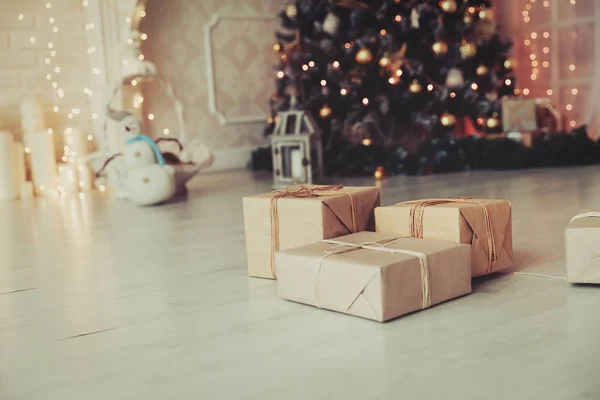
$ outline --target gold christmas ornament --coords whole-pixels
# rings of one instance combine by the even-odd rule
[[[412,93],[416,94],[421,92],[422,90],[422,86],[417,80],[413,80],[413,81],[409,86],[409,91]]]
[[[373,58],[373,56],[370,50],[366,48],[364,48],[359,50],[356,54],[355,59],[359,64],[367,64],[371,62]]]
[[[294,19],[297,15],[297,8],[295,4],[288,4],[286,7],[285,12],[286,16],[292,19]]]
[[[374,172],[374,178],[378,180],[385,178],[387,176],[387,172],[383,166],[378,166]]]
[[[486,20],[491,21],[495,18],[494,17],[493,9],[489,8],[482,8],[479,12],[479,18],[482,20]]]
[[[442,41],[436,41],[432,46],[432,48],[433,52],[437,55],[441,55],[446,53],[448,50],[448,46],[446,42]]]
[[[443,11],[448,13],[452,13],[456,12],[457,8],[457,4],[455,0],[440,0],[439,5]]]
[[[332,115],[332,109],[327,105],[325,105],[320,109],[319,114],[321,118],[326,118]]]
[[[494,117],[491,117],[486,120],[486,127],[490,129],[494,129],[498,127],[500,124],[500,122],[498,118]]]
[[[504,68],[511,70],[515,69],[517,65],[515,58],[511,57],[509,58],[507,58],[504,62]]]
[[[449,127],[455,125],[456,121],[456,119],[454,115],[449,113],[443,113],[440,118],[440,122],[442,126],[447,127]]]
[[[275,43],[272,48],[275,53],[279,53],[282,49],[282,47],[279,43]]]
[[[468,58],[472,57],[476,55],[476,46],[475,44],[471,42],[463,41],[460,48],[460,51],[463,58]]]
[[[479,76],[483,76],[487,74],[489,71],[488,67],[484,65],[479,65],[476,70],[476,74]]]
[[[380,67],[385,68],[386,68],[391,64],[391,60],[387,54],[386,53],[379,61],[379,63]]]

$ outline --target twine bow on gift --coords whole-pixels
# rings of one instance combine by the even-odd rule
[[[336,245],[334,248],[325,250],[325,255],[320,258],[315,277],[315,286],[314,290],[315,302],[316,307],[321,308],[319,294],[319,288],[321,273],[325,259],[332,256],[362,249],[385,252],[396,254],[404,254],[417,257],[420,264],[421,276],[422,298],[421,308],[424,309],[431,307],[430,283],[428,262],[426,254],[410,250],[404,249],[391,248],[385,246],[401,238],[399,237],[373,242],[365,242],[356,244],[333,240],[323,240],[320,242]]]
[[[352,228],[352,233],[357,232],[356,215],[356,197],[354,193],[348,193],[338,192],[345,186],[341,185],[320,186],[309,188],[303,185],[297,184],[299,188],[292,190],[286,187],[284,190],[274,190],[275,195],[271,198],[270,209],[271,243],[270,266],[272,275],[276,280],[276,275],[274,257],[276,252],[279,251],[279,227],[278,200],[282,198],[307,198],[345,194],[349,196],[351,206]]]
[[[488,251],[488,267],[485,274],[491,274],[494,270],[495,264],[497,260],[497,254],[491,217],[485,204],[481,201],[465,197],[454,197],[456,198],[438,199],[429,199],[406,202],[402,204],[414,204],[410,210],[409,221],[409,228],[411,237],[419,238],[423,238],[423,224],[424,212],[427,207],[441,204],[456,203],[463,203],[474,204],[481,208],[484,214]]]

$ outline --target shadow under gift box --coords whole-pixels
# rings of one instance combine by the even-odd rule
[[[600,284],[600,215],[596,216],[584,217],[575,219],[570,223],[566,230],[565,240],[566,242],[566,257],[567,279],[568,283],[577,283]]]
[[[285,299],[343,313],[383,322],[467,294],[471,292],[471,246],[446,241],[409,238],[398,238],[397,236],[371,232],[361,232],[337,238],[331,242],[342,242],[347,245],[319,242],[278,252],[276,258],[279,295]],[[424,266],[415,252],[427,258]],[[351,247],[361,244],[365,247]],[[428,293],[427,302],[423,296]]]
[[[422,221],[412,221],[422,226],[422,239],[432,239],[447,240],[457,243],[468,244],[472,245],[472,277],[486,275],[513,266],[512,227],[511,203],[507,200],[485,199],[433,199],[442,203],[425,207],[422,216]],[[411,209],[427,199],[400,203],[390,206],[375,208],[376,232],[417,237],[411,229]],[[491,236],[487,227],[485,212],[481,206],[484,206],[491,221]],[[492,239],[495,248],[494,261],[490,263],[492,250],[488,240]],[[415,214],[412,218],[420,219]]]
[[[274,266],[272,264],[272,252],[311,243],[319,240],[333,238],[355,232],[374,230],[374,210],[380,203],[380,193],[377,187],[344,187],[322,193],[316,192],[314,197],[299,198],[293,197],[282,197],[276,200],[276,216],[273,215],[273,198],[282,192],[277,191],[243,198],[243,208],[249,276],[263,278],[276,279]],[[271,223],[273,217],[278,227],[279,249],[273,249]],[[312,189],[320,187],[315,185],[308,185],[304,188]]]

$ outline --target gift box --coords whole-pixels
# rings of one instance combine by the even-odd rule
[[[249,276],[275,279],[274,256],[275,252],[325,239],[333,238],[351,233],[374,229],[374,208],[380,204],[379,188],[370,187],[318,186],[310,185],[289,189],[279,190],[259,195],[244,197],[243,202],[245,233]]]
[[[371,232],[361,232],[329,240],[325,240],[276,253],[276,262],[279,295],[285,299],[343,313],[383,322],[466,294],[471,293],[470,246],[437,240],[424,240]]]
[[[587,213],[576,216],[572,219],[566,230],[566,253],[567,281],[571,283],[589,283],[600,284],[600,213]]]
[[[466,244],[472,244],[472,276],[486,275],[513,266],[511,203],[505,200],[483,200],[464,198],[452,198],[450,199],[429,199],[399,203],[393,206],[385,207],[378,207],[375,211],[377,232],[409,236],[419,238],[446,240]]]

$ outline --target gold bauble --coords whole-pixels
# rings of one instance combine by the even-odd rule
[[[288,4],[286,7],[285,12],[286,16],[292,19],[296,17],[297,15],[297,8],[295,4]]]
[[[280,43],[275,43],[272,48],[275,53],[279,53],[282,49],[282,45],[281,47]]]
[[[453,114],[447,113],[443,113],[440,117],[440,122],[442,126],[447,127],[453,126],[456,122],[456,118]]]
[[[413,80],[413,81],[409,86],[409,91],[412,93],[416,94],[421,92],[422,90],[422,86],[417,80]]]
[[[472,57],[476,55],[476,46],[475,44],[471,42],[463,41],[460,48],[460,51],[463,58],[468,58]]]
[[[511,57],[509,58],[507,58],[504,62],[504,68],[508,70],[512,70],[516,68],[517,64],[515,58]]]
[[[332,113],[332,109],[327,105],[325,105],[320,109],[319,114],[321,118],[325,118],[329,117]]]
[[[391,59],[386,55],[384,55],[379,61],[379,63],[380,67],[385,68],[387,68],[391,63]]]
[[[363,64],[367,64],[371,62],[373,58],[373,56],[370,50],[366,48],[364,48],[359,50],[356,54],[355,59],[358,63]]]
[[[443,11],[448,13],[452,13],[456,12],[457,8],[457,4],[455,0],[440,0],[439,5]]]
[[[498,127],[500,124],[500,122],[498,118],[494,117],[491,117],[486,120],[486,127],[490,129],[494,129]]]
[[[487,74],[489,71],[488,67],[484,65],[479,65],[476,70],[476,74],[479,76],[483,76]]]
[[[491,21],[495,18],[494,17],[493,9],[489,8],[484,8],[479,11],[479,18],[482,20],[486,20]]]
[[[441,55],[446,53],[448,50],[448,46],[446,42],[442,41],[436,41],[432,46],[432,48],[433,52],[437,55]]]
[[[374,178],[378,180],[381,179],[385,178],[387,176],[387,172],[383,166],[378,166],[374,172]]]

